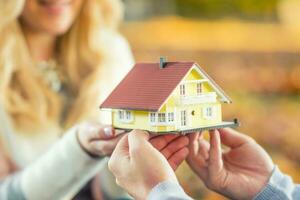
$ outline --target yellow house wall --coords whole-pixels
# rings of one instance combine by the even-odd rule
[[[112,116],[113,121],[113,125],[118,128],[131,129],[136,129],[147,130],[156,132],[157,131],[156,127],[154,127],[150,126],[149,119],[149,113],[146,111],[132,111],[133,117],[133,118],[132,122],[128,123],[125,123],[118,120],[118,110],[113,110],[112,112],[113,118]]]

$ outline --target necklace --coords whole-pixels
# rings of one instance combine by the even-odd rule
[[[56,92],[60,92],[62,89],[62,78],[60,72],[59,74],[58,66],[57,62],[54,60],[51,60],[47,61],[42,61],[38,63],[37,62],[37,67],[42,76],[42,77],[44,80],[52,90]]]

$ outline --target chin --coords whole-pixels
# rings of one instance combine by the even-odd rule
[[[62,35],[69,31],[69,30],[71,26],[71,25],[58,24],[58,25],[56,24],[51,26],[47,25],[49,26],[42,28],[44,29],[43,31],[52,35]]]

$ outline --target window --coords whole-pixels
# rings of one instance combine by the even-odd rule
[[[126,111],[126,120],[128,120],[128,121],[132,119],[132,115],[130,111]]]
[[[174,122],[174,114],[175,113],[172,112],[168,113],[168,122]]]
[[[124,120],[124,111],[120,110],[119,109],[118,114],[120,120]]]
[[[203,114],[204,116],[203,117],[207,119],[210,119],[214,117],[214,108],[212,107],[205,107],[203,110]]]
[[[119,110],[118,113],[118,119],[122,122],[128,123],[132,121],[133,119],[133,115],[131,111],[129,111]]]
[[[158,122],[162,123],[165,122],[166,122],[166,114],[164,113],[158,113]]]
[[[185,86],[186,85],[182,84],[180,86],[180,95],[183,96],[186,94],[185,91]]]
[[[187,124],[187,120],[186,111],[184,110],[182,111],[181,112],[181,126],[186,126]]]
[[[202,83],[197,83],[197,93],[199,96],[202,92]]]
[[[151,123],[155,123],[156,119],[155,121],[156,117],[156,114],[154,113],[150,113],[150,121]]]

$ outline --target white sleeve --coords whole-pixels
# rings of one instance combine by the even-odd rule
[[[77,140],[76,135],[77,128],[75,127],[68,131],[62,139],[52,146],[48,152],[35,162],[22,171],[20,185],[26,199],[31,200],[48,200],[70,198],[78,192],[82,186],[96,174],[102,167],[104,163],[97,159],[93,159],[82,150]]]

